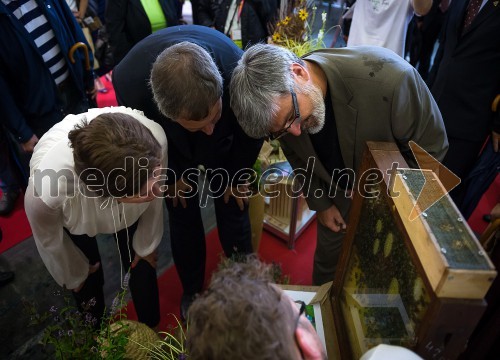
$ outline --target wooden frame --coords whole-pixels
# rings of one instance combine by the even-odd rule
[[[397,169],[408,168],[407,164],[395,144],[368,142],[359,172],[360,177],[357,189],[364,191],[376,188],[380,190],[376,200],[370,200],[366,192],[355,191],[350,213],[350,220],[334,282],[330,292],[336,330],[342,359],[358,358],[365,351],[381,342],[404,346],[412,349],[427,359],[454,359],[464,350],[469,337],[484,311],[486,305],[483,298],[496,275],[494,267],[472,232],[448,196],[441,199],[443,203],[423,210],[429,214],[423,214],[413,221],[408,220],[418,195],[410,184],[416,176],[415,171],[434,181],[438,178],[431,172],[410,170],[404,175],[394,173],[393,163],[397,163]],[[456,232],[460,237],[461,241],[449,240],[454,248],[447,251],[442,242]],[[470,260],[463,268],[455,258]],[[374,219],[380,209],[385,211],[385,217]],[[444,216],[446,224],[433,221],[440,216]],[[374,181],[374,177],[364,176],[371,173],[378,174],[379,181]],[[440,211],[438,217],[430,213],[436,209]]]

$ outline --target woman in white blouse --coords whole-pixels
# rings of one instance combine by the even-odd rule
[[[161,126],[143,116],[142,112],[122,107],[93,109],[84,114],[68,116],[49,130],[36,145],[30,164],[30,177],[25,199],[25,208],[39,253],[48,270],[58,284],[72,290],[79,307],[83,311],[82,303],[94,305],[87,309],[95,318],[98,327],[105,307],[103,292],[104,277],[95,235],[99,233],[114,234],[125,272],[131,267],[130,288],[139,320],[153,328],[159,323],[159,304],[156,274],[156,249],[163,235],[162,168],[166,170],[167,148],[167,139]]]

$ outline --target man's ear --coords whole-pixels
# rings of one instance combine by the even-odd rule
[[[323,360],[324,358],[322,349],[322,345],[318,338],[314,336],[314,334],[299,325],[295,330],[295,334],[297,339],[298,345],[302,353],[305,360]]]
[[[306,67],[298,63],[293,63],[291,66],[291,70],[295,77],[296,78],[301,82],[306,82],[310,79],[310,75]]]

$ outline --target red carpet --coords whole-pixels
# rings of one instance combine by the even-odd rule
[[[316,224],[314,221],[304,232],[296,242],[296,246],[294,250],[288,250],[286,244],[269,233],[265,231],[263,233],[259,253],[262,260],[269,263],[273,261],[281,265],[284,275],[290,276],[290,284],[311,285],[312,273],[313,255],[316,244]],[[182,289],[175,266],[171,266],[158,278],[159,286],[161,317],[160,324],[160,329],[165,330],[177,324],[172,314],[179,318],[179,310],[182,293]],[[207,258],[205,284],[208,284],[210,278],[212,273],[217,267],[223,252],[219,242],[217,228],[206,235],[207,251]],[[127,311],[129,319],[137,319],[136,313],[132,302],[129,302]]]
[[[14,210],[8,217],[0,217],[0,227],[4,237],[0,243],[0,254],[22,241],[31,236],[31,230],[24,211],[24,197],[22,194],[18,199]]]
[[[98,92],[97,99],[97,103],[99,108],[114,106],[117,106],[117,100],[116,102],[115,92],[112,83],[108,80],[106,76],[102,76],[100,79],[107,90],[107,92]],[[111,76],[111,73],[108,75]]]

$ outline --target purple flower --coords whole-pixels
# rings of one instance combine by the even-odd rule
[[[52,305],[49,311],[55,313],[57,311],[57,307],[53,306]]]
[[[57,337],[60,338],[63,336],[64,336],[64,332],[61,330],[59,330],[57,334]]]
[[[130,277],[130,273],[127,272],[124,277],[123,282],[123,286],[124,288],[128,288],[129,284]]]
[[[120,304],[120,300],[118,296],[116,296],[113,301],[111,307],[111,313],[115,313],[115,312]]]
[[[59,322],[60,320],[59,316],[55,316],[54,319],[55,322]]]
[[[74,331],[72,330],[68,330],[67,334],[69,335],[67,336],[73,336],[74,335]]]
[[[85,322],[87,323],[91,323],[93,318],[91,314],[90,313],[86,313],[85,318]]]
[[[96,304],[96,300],[93,296],[93,298],[91,298],[88,304],[90,306],[95,306]]]

